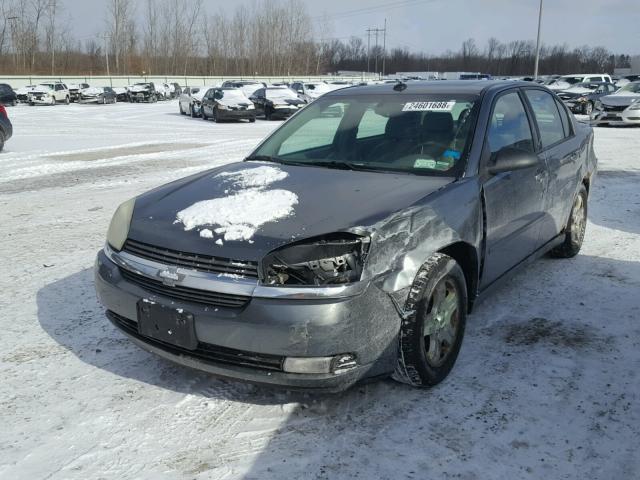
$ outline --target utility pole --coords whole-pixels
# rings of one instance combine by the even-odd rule
[[[106,34],[103,36],[104,40],[105,57],[106,63],[107,75],[110,79],[109,59],[108,50],[108,44],[107,39],[111,37],[110,36]]]
[[[371,28],[370,28],[366,30],[367,34],[367,74],[371,73],[370,72],[370,37],[372,30]]]
[[[386,40],[387,26],[387,22],[386,17],[384,21],[383,38],[383,49],[382,70],[382,75],[384,78],[385,74],[386,52]]]
[[[19,17],[15,16],[11,16],[6,18],[8,19],[11,25],[11,30],[12,44],[14,51],[14,56],[16,74],[18,70],[18,51],[16,39],[16,23]]]
[[[535,57],[534,76],[534,80],[538,79],[539,64],[540,46],[541,26],[543,7],[543,0],[540,0],[539,10],[538,27],[537,34],[536,53]]]

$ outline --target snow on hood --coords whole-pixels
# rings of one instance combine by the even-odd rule
[[[118,94],[123,94],[127,92],[127,89],[123,87],[112,87],[113,91]]]
[[[592,93],[596,90],[583,87],[579,87],[575,86],[577,87],[572,87],[565,90],[563,91],[567,93],[578,94],[588,94]]]
[[[17,94],[25,94],[30,92],[34,90],[35,87],[31,86],[27,86],[23,87],[18,88],[20,89],[15,90]]]
[[[150,87],[150,85],[146,84],[144,85],[133,85],[129,88],[131,92],[142,92],[148,90]]]
[[[47,93],[53,90],[51,87],[44,85],[38,85],[31,90],[33,92]]]
[[[81,92],[86,95],[99,95],[103,93],[104,93],[103,89],[98,87],[90,87],[88,88],[82,89]]]
[[[223,237],[225,241],[250,240],[259,228],[263,225],[292,215],[299,198],[291,191],[280,189],[268,189],[269,185],[286,178],[288,173],[278,168],[269,166],[261,166],[230,172],[222,172],[215,176],[221,181],[228,182],[235,187],[237,193],[224,197],[200,201],[177,213],[176,222],[183,224],[186,231],[199,227],[212,227],[214,232],[209,228],[201,229],[200,237],[214,239],[214,233],[220,237],[216,241],[219,245]]]

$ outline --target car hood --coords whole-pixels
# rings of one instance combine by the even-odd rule
[[[590,89],[579,87],[574,87],[560,92],[559,95],[576,96],[588,95],[594,93],[595,93],[595,91]]]
[[[46,87],[36,87],[30,90],[33,93],[46,93],[53,92],[53,89]]]
[[[611,106],[628,106],[640,99],[640,94],[636,94],[624,92],[624,94],[614,94],[605,96],[600,98],[600,100],[603,104]]]
[[[82,88],[81,92],[83,95],[92,96],[96,96],[100,95],[104,93],[103,89],[96,87],[91,87],[83,89]]]
[[[453,178],[343,170],[313,167],[290,166],[259,162],[239,162],[197,174],[160,187],[137,198],[129,235],[134,240],[180,251],[251,261],[258,261],[274,249],[297,240],[360,227],[367,228],[404,209],[452,182]],[[222,223],[217,223],[225,208],[231,211],[233,227],[240,227],[241,237],[244,226],[256,225],[256,209],[274,219],[259,224],[249,236],[238,240],[229,240],[224,233],[218,233]],[[229,227],[226,232],[234,235],[233,228]],[[217,218],[216,222],[209,222],[212,215]],[[231,202],[226,207],[219,202]]]

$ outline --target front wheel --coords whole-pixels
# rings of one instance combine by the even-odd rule
[[[249,122],[251,123],[255,123],[256,119],[255,117],[251,117],[250,119],[249,117]]]
[[[197,116],[194,108],[192,104],[190,107],[190,116],[193,118],[197,118]]]
[[[585,186],[582,184],[580,189],[574,200],[569,220],[565,229],[565,237],[563,243],[551,250],[550,255],[557,258],[571,258],[577,255],[581,248],[586,230],[587,214],[587,206],[588,194]]]
[[[66,98],[65,96],[65,104],[68,105],[70,104],[70,99],[68,95]]]
[[[2,151],[4,146],[5,141],[4,136],[4,135],[1,131],[0,133],[0,151]]]
[[[437,253],[428,259],[418,272],[409,293],[404,310],[410,314],[402,320],[399,337],[400,341],[398,361],[393,379],[415,386],[433,386],[444,380],[453,368],[461,346],[466,323],[467,303],[467,293],[464,273],[456,261],[448,255]]]

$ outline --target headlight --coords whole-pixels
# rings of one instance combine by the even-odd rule
[[[134,209],[135,202],[135,198],[133,198],[121,204],[116,210],[110,223],[107,235],[107,241],[112,248],[119,251],[123,246],[127,238]]]
[[[253,109],[256,107],[252,104],[248,105],[246,108],[249,110]]]
[[[629,110],[640,110],[640,100],[636,100],[635,102],[630,105]]]
[[[337,233],[314,240],[313,239],[289,245],[270,253],[263,259],[261,276],[263,284],[273,286],[322,286],[346,284],[360,281],[364,264],[370,244],[370,238],[346,233]]]
[[[582,96],[577,99],[578,102],[584,102],[588,101],[588,98],[584,96]]]
[[[217,108],[221,110],[227,110],[229,109],[228,106],[222,104],[218,104]]]
[[[600,100],[596,100],[594,104],[594,108],[598,110],[602,110],[603,108],[602,102]]]

